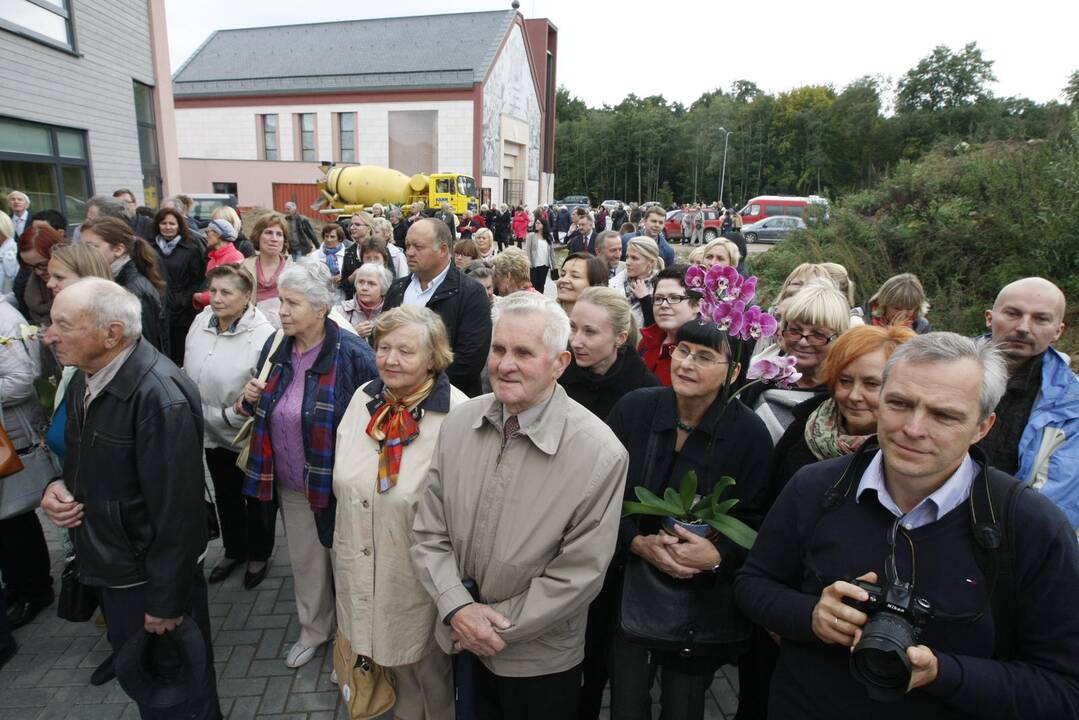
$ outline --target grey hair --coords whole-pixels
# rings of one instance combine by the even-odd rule
[[[91,207],[96,207],[99,212],[99,216],[108,217],[124,220],[127,218],[126,207],[123,202],[115,198],[103,195],[95,195],[90,198],[85,205],[87,210]]]
[[[966,359],[974,360],[982,369],[979,422],[983,421],[995,410],[1006,390],[1008,379],[1007,365],[1004,356],[997,347],[987,342],[974,340],[955,333],[939,331],[920,335],[898,346],[886,364],[882,376],[882,387],[886,384],[897,363],[904,361],[917,365],[940,362],[954,362]]]
[[[97,328],[104,331],[113,323],[118,323],[124,326],[123,339],[134,340],[142,334],[142,304],[135,295],[116,283],[102,278],[87,277],[77,280],[74,284],[91,284],[93,292],[88,293],[88,298],[81,310],[90,317]]]
[[[552,299],[533,291],[518,291],[496,303],[492,311],[492,327],[496,326],[506,315],[515,315],[538,314],[543,316],[544,324],[543,340],[553,357],[567,349],[571,332],[569,318],[561,307]]]
[[[9,200],[13,197],[19,197],[27,203],[27,208],[31,207],[31,202],[29,197],[25,192],[14,190],[9,192],[7,196]]]
[[[386,294],[394,279],[394,275],[386,267],[372,263],[364,263],[358,268],[353,277],[353,284],[362,276],[367,275],[373,275],[378,282],[383,296]]]
[[[325,308],[328,312],[336,301],[336,297],[332,284],[332,277],[326,264],[313,260],[307,260],[293,264],[284,270],[278,280],[278,289],[294,291],[303,295],[313,306]]]

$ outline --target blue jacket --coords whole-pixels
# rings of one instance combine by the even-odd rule
[[[1079,531],[1079,379],[1070,369],[1065,357],[1055,349],[1049,348],[1044,355],[1041,388],[1020,441],[1018,478],[1031,484],[1065,512],[1073,528]]]
[[[658,241],[660,256],[663,258],[665,267],[669,267],[675,263],[675,252],[673,248],[667,241],[665,237],[665,233],[661,232]],[[645,235],[641,230],[634,233],[628,233],[622,236],[622,245],[623,247],[621,260],[625,261],[626,257],[629,241],[635,237]]]

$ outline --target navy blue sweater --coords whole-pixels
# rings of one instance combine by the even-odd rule
[[[976,561],[967,502],[933,523],[909,532],[910,544],[901,535],[896,545],[899,577],[910,580],[913,566],[915,592],[950,615],[984,612],[975,622],[931,620],[920,641],[934,651],[939,661],[938,679],[895,703],[873,702],[849,671],[849,648],[822,643],[811,631],[811,613],[827,583],[875,571],[881,579],[888,551],[886,536],[894,518],[869,491],[856,503],[853,493],[836,508],[823,511],[822,498],[852,458],[848,456],[806,466],[793,477],[767,515],[755,545],[736,580],[736,602],[749,618],[782,637],[779,661],[770,687],[769,718],[816,718],[931,719],[942,718],[1079,718],[1079,545],[1065,516],[1037,492],[1019,493],[1015,516],[1018,659],[1008,662],[993,661],[994,627],[987,601],[990,583]]]

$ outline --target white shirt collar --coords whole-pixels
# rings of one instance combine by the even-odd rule
[[[914,508],[904,515],[888,491],[884,480],[882,451],[878,450],[860,480],[856,494],[857,501],[861,502],[862,494],[867,490],[874,490],[881,505],[894,515],[903,518],[903,525],[908,531],[935,522],[969,498],[977,467],[968,453],[957,470],[935,491],[924,499]]]
[[[410,305],[425,305],[431,298],[435,292],[445,279],[453,262],[452,257],[444,270],[431,281],[426,290],[422,289],[418,275],[413,273],[412,278],[404,293],[403,304]]]

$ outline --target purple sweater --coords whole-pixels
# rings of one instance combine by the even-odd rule
[[[301,420],[302,408],[307,372],[312,368],[322,347],[321,342],[301,354],[294,345],[291,359],[293,370],[292,380],[279,397],[273,409],[270,426],[271,440],[274,450],[274,474],[281,488],[296,492],[305,492],[304,476],[305,452]]]

